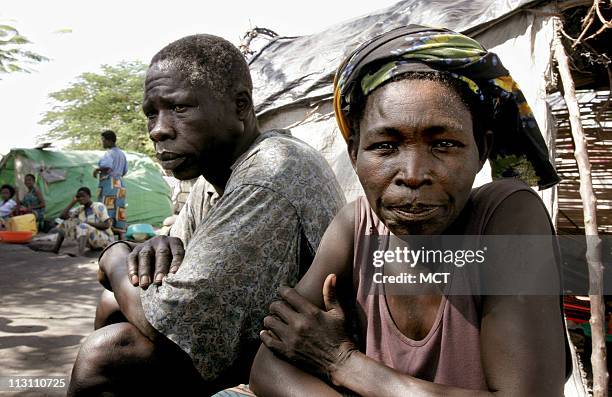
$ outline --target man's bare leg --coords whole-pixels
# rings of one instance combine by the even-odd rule
[[[125,396],[146,395],[150,396],[165,395],[191,395],[206,396],[214,392],[205,384],[189,358],[178,346],[172,344],[156,345],[139,332],[137,328],[128,323],[118,323],[101,328],[90,335],[82,345],[74,365],[67,396]]]
[[[96,330],[108,325],[123,322],[127,322],[127,320],[121,312],[119,305],[111,291],[104,289],[100,297],[96,310],[94,325],[94,329]]]

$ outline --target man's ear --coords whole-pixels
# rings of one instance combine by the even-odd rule
[[[482,168],[488,158],[492,148],[493,140],[493,132],[490,130],[486,130],[483,135],[481,143],[480,154],[480,168]]]
[[[238,118],[242,121],[246,120],[250,115],[253,108],[252,99],[251,95],[248,91],[244,90],[238,92],[235,97],[236,111]]]

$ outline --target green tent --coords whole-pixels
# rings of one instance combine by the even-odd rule
[[[105,151],[50,150],[46,149],[13,149],[0,162],[0,184],[6,183],[16,186],[22,197],[26,190],[23,181],[25,175],[29,173],[36,175],[37,183],[45,198],[46,204],[46,218],[51,220],[57,217],[70,201],[79,187],[86,186],[91,189],[94,201],[96,199],[97,181],[92,174]],[[126,151],[129,171],[124,178],[127,194],[127,215],[129,224],[140,223],[148,223],[159,226],[165,218],[171,215],[170,188],[161,175],[160,167],[145,155]]]

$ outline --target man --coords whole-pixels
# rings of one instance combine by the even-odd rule
[[[103,147],[108,150],[98,163],[98,168],[94,169],[93,176],[99,179],[98,193],[97,201],[101,202],[105,205],[113,223],[112,228],[113,232],[122,239],[127,227],[126,221],[127,221],[125,205],[126,201],[126,191],[123,179],[128,170],[127,160],[125,154],[116,145],[117,136],[112,130],[106,130],[101,133],[101,139]]]
[[[132,254],[127,244],[115,244],[101,257],[100,267],[104,281],[112,290],[126,322],[101,327],[84,342],[73,371],[69,395],[87,395],[103,392],[150,393],[175,392],[205,395],[228,386],[247,381],[251,363],[258,345],[258,334],[268,306],[275,298],[275,292],[281,284],[294,284],[310,264],[325,229],[345,200],[330,168],[318,152],[285,131],[259,132],[252,100],[252,84],[247,64],[239,50],[228,42],[215,36],[195,35],[171,43],[154,56],[146,75],[143,109],[148,118],[148,128],[162,166],[182,180],[203,176],[194,187],[171,232],[175,238],[161,238],[136,248]],[[141,292],[131,284],[147,287],[152,286]],[[167,385],[155,379],[173,379]],[[128,254],[130,263],[129,279],[127,263]],[[172,272],[164,278],[168,266]],[[147,380],[135,384],[134,379]]]
[[[101,249],[105,247],[113,241],[113,234],[111,230],[112,221],[108,214],[105,206],[99,202],[93,202],[91,199],[91,190],[87,187],[80,187],[68,206],[62,211],[60,218],[65,221],[57,227],[57,240],[52,252],[58,253],[66,235],[69,237],[77,240],[79,255],[83,255],[87,247],[94,249]],[[79,207],[73,208],[78,203]]]

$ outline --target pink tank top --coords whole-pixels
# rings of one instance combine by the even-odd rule
[[[384,294],[374,294],[370,292],[371,281],[366,276],[366,266],[370,265],[370,253],[372,249],[385,249],[386,247],[372,247],[368,245],[377,243],[375,239],[362,237],[368,235],[388,236],[390,232],[384,224],[375,215],[365,197],[359,197],[356,202],[354,266],[353,271],[354,288],[357,292],[356,302],[358,323],[365,346],[365,355],[401,372],[425,380],[440,384],[471,389],[488,390],[481,362],[480,341],[480,318],[481,304],[479,296],[459,295],[443,296],[433,326],[424,339],[415,341],[403,335],[392,319]],[[487,223],[497,206],[509,195],[520,190],[532,191],[524,183],[514,180],[500,180],[473,190],[471,197],[464,211],[467,220],[464,234],[475,235],[483,234]],[[469,282],[464,272],[454,272],[452,276],[451,288]],[[383,245],[386,239],[382,238]]]

